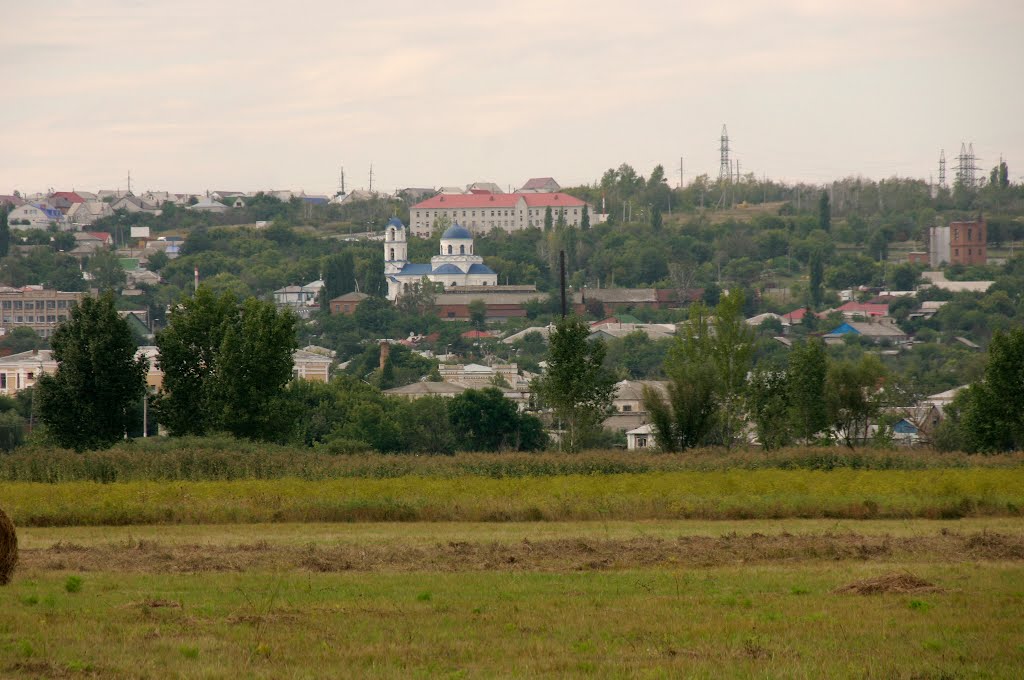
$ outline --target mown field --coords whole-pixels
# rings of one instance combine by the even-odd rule
[[[1024,538],[1016,519],[972,519],[956,521],[611,522],[607,523],[363,524],[44,528],[23,530],[24,562],[17,581],[0,592],[0,673],[5,677],[651,677],[1014,678],[1024,664]],[[929,584],[919,591],[866,594],[836,592],[845,585],[891,573],[913,576]]]
[[[86,455],[55,452],[0,457],[0,503],[20,527],[21,563],[12,585],[0,589],[0,677],[540,677],[1017,678],[1024,659],[1024,457],[796,449],[777,454],[707,451],[679,457],[602,452],[575,455],[337,456],[205,441],[186,449],[157,444]]]

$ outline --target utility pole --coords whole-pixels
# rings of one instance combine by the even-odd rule
[[[681,155],[680,159],[679,174],[680,174],[679,185],[680,190],[682,190],[684,186],[684,169],[683,158]]]
[[[567,314],[566,281],[565,251],[561,249],[559,258],[560,262],[560,281],[561,303],[561,316],[564,320]]]

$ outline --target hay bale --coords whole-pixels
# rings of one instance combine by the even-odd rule
[[[13,522],[0,507],[0,587],[10,582],[18,560],[17,534]]]
[[[910,594],[943,592],[943,589],[925,580],[908,573],[894,573],[873,578],[856,581],[832,591],[841,594],[852,594],[867,595],[891,593],[898,594]]]

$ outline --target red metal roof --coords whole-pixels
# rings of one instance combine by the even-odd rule
[[[852,313],[860,313],[871,316],[886,316],[888,313],[888,304],[883,304],[861,303],[851,301],[844,304],[837,308],[836,311]]]
[[[583,207],[584,201],[558,191],[557,193],[509,194],[442,194],[413,205],[411,209],[476,209],[499,208],[512,208],[516,206],[520,199],[524,199],[528,207],[545,207],[549,205],[553,207]]]
[[[73,192],[59,191],[61,192],[55,192],[52,196],[52,198],[64,198],[71,203],[84,203],[85,199],[78,195],[77,193]]]
[[[461,334],[461,337],[469,339],[491,338],[495,337],[490,332],[484,331],[475,330],[471,330]]]
[[[791,322],[797,322],[801,321],[806,316],[807,312],[807,308],[798,308],[782,316]]]

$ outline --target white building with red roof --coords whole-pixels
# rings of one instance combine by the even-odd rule
[[[410,209],[410,228],[413,235],[423,238],[429,238],[438,219],[450,224],[459,223],[474,233],[485,233],[497,227],[509,232],[535,227],[543,228],[546,209],[550,207],[554,223],[562,216],[568,226],[580,226],[586,202],[562,192],[548,193],[512,193],[508,194],[478,193],[453,195],[442,194],[413,205]]]

